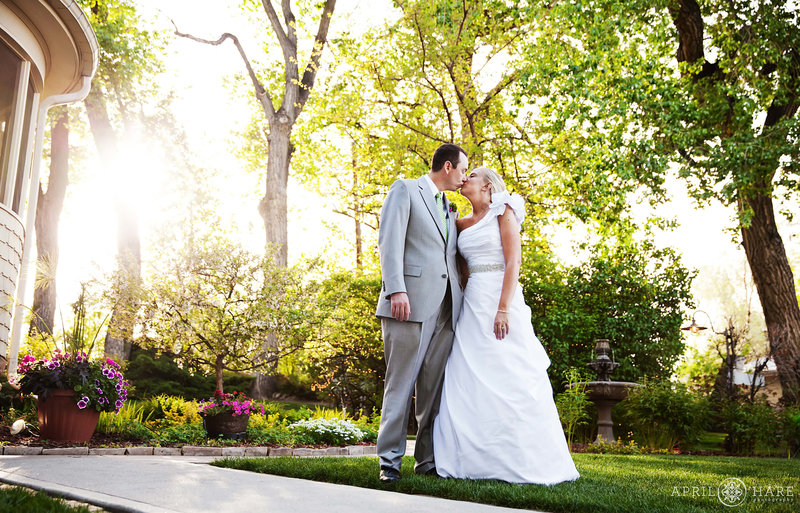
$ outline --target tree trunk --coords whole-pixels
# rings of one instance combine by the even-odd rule
[[[118,297],[113,310],[106,337],[104,351],[108,357],[126,360],[130,358],[131,342],[133,330],[133,317],[138,306],[134,291],[141,280],[141,260],[138,221],[132,199],[126,196],[126,190],[115,191],[118,198],[118,204],[116,210],[118,230]],[[102,87],[93,87],[84,103],[86,107],[91,129],[98,152],[105,167],[112,171],[118,163],[118,138],[112,127],[103,95]]]
[[[264,221],[266,236],[267,250],[270,251],[270,246],[276,246],[275,262],[280,266],[285,267],[288,261],[287,230],[287,191],[288,175],[292,149],[290,139],[292,123],[286,115],[280,112],[270,124],[268,139],[268,164],[265,196],[261,200],[259,204],[259,212]]]
[[[46,194],[41,184],[38,184],[38,198],[35,222],[35,230],[37,245],[37,266],[32,313],[29,333],[33,335],[38,334],[52,336],[56,303],[56,274],[59,256],[58,239],[58,228],[68,182],[69,154],[69,113],[66,107],[62,107],[53,123],[51,131],[51,157],[47,190]]]
[[[363,270],[362,226],[361,219],[362,217],[362,207],[359,196],[358,185],[359,185],[357,167],[357,163],[355,155],[352,160],[353,176],[353,206],[355,230],[356,267],[359,272]],[[352,147],[356,147],[354,143]]]
[[[277,116],[270,123],[268,139],[268,165],[265,197],[261,199],[258,208],[265,224],[267,252],[277,249],[274,255],[275,263],[283,268],[288,264],[287,193],[288,175],[292,149],[290,139],[292,121],[282,112],[278,112]],[[277,381],[274,376],[276,365],[270,368],[266,374],[259,372],[251,388],[251,397],[258,399],[269,399],[276,390]],[[278,341],[275,334],[270,334],[263,348],[264,357],[275,351]]]
[[[224,392],[223,385],[223,356],[217,354],[215,362],[215,370],[216,390],[221,391],[219,392]]]
[[[747,199],[747,205],[754,211],[750,226],[742,229],[743,244],[763,310],[771,349],[783,391],[784,402],[794,404],[800,402],[800,309],[798,303],[793,274],[786,255],[784,245],[776,225],[772,200],[769,196],[759,195]]]
[[[262,400],[271,398],[276,391],[278,382],[276,376],[277,372],[278,360],[276,357],[272,362],[265,373],[257,372],[253,383],[250,389],[250,394],[253,398]],[[269,333],[268,338],[262,349],[262,358],[269,358],[270,353],[276,350],[278,343],[275,333]]]

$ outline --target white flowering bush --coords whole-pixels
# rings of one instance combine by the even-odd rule
[[[357,443],[364,438],[364,433],[354,424],[348,420],[343,420],[335,418],[330,419],[318,418],[301,420],[289,426],[289,428],[298,439],[304,439],[308,444],[331,445],[344,445]]]

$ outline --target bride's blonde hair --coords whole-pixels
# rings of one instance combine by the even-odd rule
[[[491,184],[490,194],[505,192],[507,189],[505,184],[501,176],[491,168],[484,167],[480,167],[473,170],[482,175],[486,183]]]

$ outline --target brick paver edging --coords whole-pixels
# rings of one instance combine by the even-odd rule
[[[321,449],[281,447],[275,448],[257,446],[249,447],[228,447],[184,446],[179,448],[159,447],[90,448],[84,447],[49,448],[22,446],[2,446],[2,455],[89,455],[186,456],[273,457],[284,456],[307,457],[338,456],[364,456],[377,454],[376,446],[355,446],[320,448]]]

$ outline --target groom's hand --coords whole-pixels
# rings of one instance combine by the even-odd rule
[[[399,321],[406,321],[409,319],[411,311],[408,295],[404,292],[399,292],[391,295],[390,301],[391,303],[391,311],[393,318]]]

